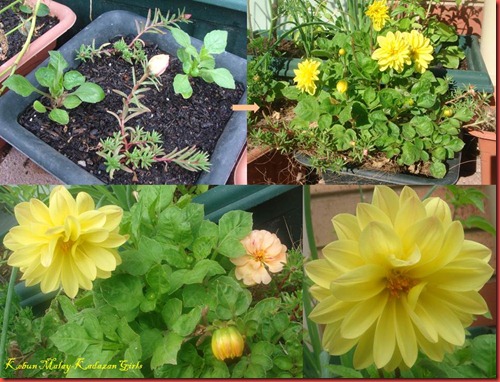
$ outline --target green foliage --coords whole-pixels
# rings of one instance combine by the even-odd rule
[[[228,259],[243,251],[239,241],[252,231],[252,215],[243,211],[231,211],[222,216],[218,224],[205,220],[203,206],[190,202],[193,195],[204,190],[195,188],[178,190],[173,186],[136,186],[115,193],[111,187],[103,188],[102,203],[115,202],[115,197],[124,201],[119,204],[126,206],[120,232],[130,236],[120,253],[122,262],[109,278],[96,280],[91,291],[82,292],[73,300],[58,294],[42,317],[29,316],[10,321],[11,337],[16,337],[24,359],[30,364],[54,357],[65,365],[70,365],[68,369],[38,370],[23,371],[23,376],[37,377],[102,378],[144,377],[151,378],[224,378],[235,377],[290,378],[302,376],[302,254],[294,249],[289,252],[288,262],[280,273],[272,275],[271,284],[248,287],[234,278],[234,266]],[[224,362],[216,359],[211,351],[210,336],[215,330],[229,324],[237,329],[244,337],[245,347],[242,357]],[[70,192],[89,191],[93,196],[102,187],[79,186]],[[21,373],[12,371],[12,376]]]
[[[14,75],[4,82],[6,86],[21,96],[26,97],[35,92],[44,96],[50,101],[50,105],[47,106],[38,100],[34,102],[33,107],[37,112],[42,113],[49,111],[49,118],[54,121],[62,125],[69,124],[69,113],[66,109],[72,109],[78,107],[82,102],[91,103],[96,103],[102,101],[105,96],[104,92],[100,86],[91,82],[87,82],[84,76],[76,70],[64,71],[67,68],[68,64],[62,55],[56,51],[49,51],[50,58],[48,66],[39,69],[35,72],[35,76],[39,84],[48,89],[49,93],[45,93],[39,90],[35,87],[24,77],[20,75]]]
[[[215,60],[213,55],[224,53],[227,42],[227,31],[214,30],[205,35],[204,39],[204,43],[199,52],[191,43],[191,39],[188,34],[180,29],[175,28],[171,28],[172,35],[181,48],[178,49],[177,54],[183,65],[183,70],[185,74],[177,74],[174,80],[174,90],[176,94],[180,94],[186,99],[191,97],[193,91],[189,79],[192,77],[201,77],[205,82],[210,83],[214,82],[219,86],[230,89],[235,89],[235,83],[232,75],[227,68],[215,68]]]

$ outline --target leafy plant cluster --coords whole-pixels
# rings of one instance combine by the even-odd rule
[[[420,1],[406,0],[397,4],[389,12],[389,19],[380,32],[374,31],[369,18],[365,14],[369,1],[356,2],[348,1],[346,6],[339,3],[339,17],[329,23],[319,18],[311,19],[311,14],[304,15],[304,23],[294,23],[294,28],[282,35],[273,47],[281,40],[297,33],[301,35],[314,28],[315,38],[307,38],[306,58],[319,63],[317,89],[313,94],[302,92],[295,86],[290,85],[283,88],[283,82],[279,82],[279,72],[274,73],[274,81],[260,82],[269,77],[270,66],[265,56],[258,57],[249,77],[249,98],[262,102],[272,102],[282,95],[287,99],[296,103],[294,120],[278,130],[262,128],[248,132],[256,143],[271,146],[285,152],[297,152],[307,155],[312,166],[321,171],[326,170],[340,171],[347,166],[359,166],[368,162],[393,163],[407,171],[414,168],[419,173],[425,166],[432,177],[443,178],[448,171],[445,162],[465,147],[460,135],[461,127],[473,120],[477,113],[486,103],[483,98],[474,96],[474,89],[455,89],[450,78],[437,76],[431,69],[419,73],[413,65],[407,65],[399,72],[391,68],[381,71],[372,54],[378,46],[377,36],[385,36],[388,32],[417,30],[421,32],[434,48],[432,65],[438,64],[448,68],[456,68],[464,57],[456,31],[429,14],[433,2],[428,2],[429,8],[424,8]]]
[[[302,256],[298,251],[292,252],[287,266],[272,283],[268,290],[260,289],[257,297],[256,291],[236,281],[234,277],[234,266],[228,259],[245,254],[240,240],[252,231],[252,218],[250,213],[239,211],[228,212],[216,223],[204,219],[203,206],[191,202],[191,192],[171,186],[151,186],[125,190],[121,188],[116,197],[123,201],[123,207],[130,206],[123,218],[121,232],[130,236],[121,253],[122,263],[110,278],[94,282],[93,290],[80,293],[74,301],[59,294],[42,317],[18,319],[13,331],[20,334],[15,345],[22,353],[20,360],[33,364],[53,357],[65,364],[78,365],[67,370],[22,370],[23,377],[47,377],[95,378],[112,377],[205,378],[302,377],[302,331],[301,314]],[[245,346],[242,357],[231,361],[218,361],[212,353],[210,338],[215,329],[226,325],[234,326],[243,335]],[[116,369],[99,368],[91,365],[117,365]]]
[[[48,93],[40,90],[34,86],[24,77],[20,75],[14,75],[8,78],[5,82],[6,86],[21,96],[26,97],[35,92],[47,98],[51,105],[45,105],[37,99],[33,104],[34,109],[40,113],[45,113],[49,111],[48,115],[50,119],[62,125],[69,124],[69,113],[66,109],[73,109],[79,106],[82,102],[91,103],[96,103],[102,101],[105,96],[104,92],[100,86],[91,82],[87,82],[85,77],[81,73],[76,70],[64,71],[67,67],[68,63],[60,53],[56,51],[49,52],[50,57],[48,66],[39,69],[35,72],[35,76],[39,84],[48,89]]]

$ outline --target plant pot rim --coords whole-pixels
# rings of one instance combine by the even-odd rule
[[[36,93],[24,98],[11,91],[0,98],[0,115],[3,120],[0,124],[0,136],[47,171],[66,184],[102,184],[103,182],[41,140],[22,126],[17,121],[18,115],[38,97]],[[69,64],[68,70],[78,66],[75,57],[75,51],[83,44],[91,44],[95,38],[96,47],[118,35],[125,35],[136,32],[136,26],[135,21],[144,22],[145,18],[131,12],[118,10],[104,13],[71,39],[58,50],[65,58]],[[225,184],[229,177],[237,161],[246,140],[246,114],[234,112],[222,133],[210,158],[212,165],[209,173],[202,173],[198,179],[197,184]],[[236,80],[246,85],[246,60],[230,53],[225,52],[216,56],[216,66],[229,68]],[[170,54],[174,54],[179,46],[170,34],[147,34],[143,38],[158,44],[163,51],[167,45]],[[36,88],[41,88],[35,78],[36,68],[26,77]],[[192,44],[199,49],[203,43],[192,37]],[[246,90],[240,100],[240,104],[246,104]],[[47,58],[38,68],[48,65]]]
[[[54,41],[72,27],[76,21],[76,15],[69,7],[51,0],[42,0],[42,2],[50,8],[50,15],[56,17],[59,21],[58,23],[45,33],[31,42],[29,47],[18,65],[18,69],[32,57],[37,55],[49,46]],[[2,72],[14,64],[17,58],[17,54],[0,66],[0,74]],[[9,73],[6,73],[0,77],[0,84],[8,77]],[[36,2],[36,0],[28,0],[28,2],[32,4]]]
[[[366,184],[383,184],[406,185],[443,185],[456,184],[458,180],[461,157],[461,152],[458,152],[453,159],[447,160],[448,170],[445,176],[441,179],[409,174],[399,173],[391,173],[373,169],[344,168],[341,172],[334,176],[364,179],[374,182],[375,183],[370,183],[366,182]],[[309,156],[296,152],[294,154],[295,159],[300,163],[306,166],[311,167]],[[337,184],[350,184],[341,181]],[[326,178],[324,183],[329,184]],[[334,184],[338,183],[330,183]]]
[[[471,135],[478,138],[483,139],[496,141],[496,132],[492,131],[475,130],[469,129],[468,132]]]

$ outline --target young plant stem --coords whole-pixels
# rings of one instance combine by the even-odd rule
[[[0,339],[0,362],[2,373],[0,374],[3,378],[3,366],[5,363],[6,347],[8,331],[8,327],[10,315],[10,312],[12,304],[12,300],[14,292],[14,288],[17,277],[18,269],[17,267],[12,267],[11,274],[8,286],[7,293],[6,301],[3,320],[2,331]]]
[[[141,42],[140,38],[143,34],[147,33],[152,29],[156,29],[164,25],[163,21],[158,23],[152,24],[144,28],[144,30],[139,33],[138,34],[128,45],[129,49],[133,47],[136,41],[140,40]],[[187,20],[184,14],[183,14],[178,17],[174,19],[169,21],[170,24],[174,24],[181,21],[186,20]]]
[[[0,10],[0,14],[2,14],[6,11],[11,8],[18,3],[22,1],[23,0],[16,0],[14,1]]]
[[[36,25],[36,21],[37,15],[41,0],[37,0],[33,12],[31,26],[26,41],[23,46],[22,50],[18,53],[17,57],[14,63],[11,67],[6,69],[4,72],[0,73],[0,77],[2,76],[10,70],[9,77],[15,73],[18,67],[21,60],[28,49],[32,39]],[[6,87],[4,84],[0,89],[0,95],[3,93]]]

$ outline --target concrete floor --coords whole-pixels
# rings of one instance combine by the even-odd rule
[[[61,181],[49,174],[18,151],[13,148],[6,146],[0,150],[0,184],[61,184]],[[477,185],[481,184],[481,174],[480,161],[472,155],[463,155],[462,162],[458,185]]]

